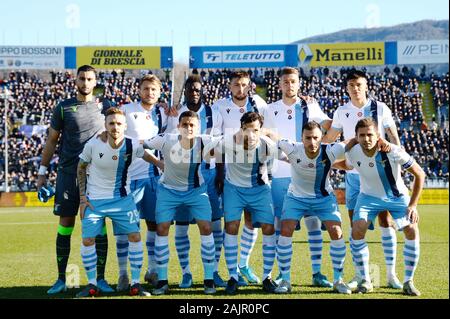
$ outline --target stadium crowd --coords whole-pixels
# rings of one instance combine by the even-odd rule
[[[369,94],[376,99],[386,103],[391,109],[398,128],[402,144],[408,152],[416,158],[427,174],[428,178],[443,178],[448,182],[448,73],[441,76],[432,73],[428,78],[431,83],[431,93],[433,97],[437,116],[430,127],[425,126],[422,109],[423,97],[419,90],[419,81],[423,79],[424,75],[417,76],[413,69],[395,67],[392,72],[388,67],[382,71],[369,72]],[[9,73],[7,84],[11,94],[8,117],[9,123],[9,165],[11,190],[36,190],[37,170],[45,137],[45,127],[48,125],[53,107],[61,100],[74,96],[75,89],[74,76],[71,72],[51,72],[50,80],[46,81],[34,74],[18,71]],[[327,68],[313,68],[307,71],[300,68],[300,93],[314,97],[328,116],[332,119],[335,108],[348,101],[344,80],[349,68],[331,70]],[[97,92],[97,96],[104,97],[116,105],[120,105],[138,100],[138,77],[132,74],[128,75],[124,72],[99,72],[99,86],[105,89]],[[211,105],[218,99],[229,96],[230,92],[228,88],[230,70],[203,70],[199,71],[194,69],[193,73],[199,74],[204,82],[203,89],[203,97],[205,105]],[[281,92],[278,87],[279,69],[255,69],[250,71],[253,83],[253,94],[257,84],[265,88],[267,104],[273,102],[281,98]],[[1,139],[0,180],[4,180],[4,126],[2,118],[0,131]],[[163,83],[161,102],[169,103],[172,83],[166,79]],[[335,188],[343,185],[344,177],[343,172],[332,170],[332,180]],[[54,183],[56,176],[55,170],[57,163],[57,157],[49,169],[50,173],[49,182]],[[44,128],[31,134],[19,128],[28,125]]]

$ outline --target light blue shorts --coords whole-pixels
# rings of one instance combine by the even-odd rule
[[[170,222],[174,219],[177,209],[183,207],[187,216],[191,216],[197,220],[207,221],[211,221],[211,217],[212,213],[207,191],[207,187],[205,183],[199,187],[186,191],[179,191],[166,188],[164,185],[160,183],[157,190],[156,213],[156,223],[159,224],[165,222]]]
[[[131,181],[130,188],[133,194],[135,200],[136,206],[140,214],[140,218],[148,221],[155,222],[156,194],[158,184],[160,176],[159,176],[136,180]]]
[[[401,230],[406,226],[411,223],[407,217],[407,208],[410,200],[410,196],[405,196],[383,199],[375,197],[361,193],[358,198],[354,212],[353,217],[353,221],[362,220],[369,221],[373,222],[377,215],[382,211],[389,210],[389,211],[397,226],[397,230]]]
[[[284,202],[291,180],[292,179],[288,177],[286,178],[273,178],[272,180],[271,187],[272,199],[274,207],[274,213],[276,217],[280,218],[282,215],[283,208]]]
[[[205,169],[201,171],[204,178],[205,183],[207,186],[207,191],[211,207],[212,213],[212,220],[216,220],[223,217],[223,213],[222,198],[218,194],[215,185],[215,181],[216,173],[215,169]],[[194,217],[190,214],[188,210],[183,207],[178,207],[175,216],[175,221],[180,222],[186,222],[195,223]]]
[[[86,208],[84,217],[82,220],[82,238],[94,238],[101,233],[102,229],[105,224],[105,218],[108,217],[112,220],[114,235],[123,235],[138,232],[140,231],[139,226],[140,219],[133,196],[131,194],[125,197],[120,198],[93,200],[88,200],[95,209]]]
[[[252,222],[254,227],[260,227],[261,224],[274,224],[274,213],[271,193],[271,189],[269,185],[262,185],[249,188],[245,187],[239,187],[232,184],[225,180],[223,197],[224,203],[224,212],[225,222],[240,221],[243,210],[245,209],[251,213]]]
[[[306,216],[317,216],[322,222],[329,221],[341,222],[341,215],[339,211],[337,201],[334,194],[320,198],[303,198],[294,196],[292,192],[288,192],[284,203],[282,217],[281,215],[281,220],[299,220]]]
[[[357,199],[360,192],[360,181],[359,174],[351,173],[346,173],[345,176],[345,190],[346,206],[348,210],[354,210],[356,205]]]

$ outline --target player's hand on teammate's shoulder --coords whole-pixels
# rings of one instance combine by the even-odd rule
[[[170,106],[166,103],[159,103],[158,105],[164,109],[165,116],[176,117],[178,116],[178,112],[177,110],[178,106],[176,107],[168,107]]]
[[[392,149],[391,144],[387,141],[384,139],[380,137],[377,143],[378,143],[378,150],[382,152],[389,153]]]
[[[314,97],[306,95],[303,95],[299,94],[299,98],[303,100],[308,104],[317,103],[317,101]]]
[[[106,143],[107,141],[107,132],[105,131],[101,132],[103,133],[97,134],[96,138],[101,140],[102,142]]]
[[[156,165],[160,170],[164,172],[164,161],[162,160],[158,160],[158,163],[157,161]]]

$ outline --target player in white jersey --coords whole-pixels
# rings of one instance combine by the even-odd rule
[[[178,127],[180,133],[159,135],[145,142],[147,147],[161,151],[164,161],[164,172],[160,180],[157,197],[156,210],[157,233],[155,243],[155,254],[157,263],[158,281],[156,288],[151,293],[155,295],[162,295],[168,292],[168,263],[170,254],[169,249],[168,236],[171,223],[175,216],[176,211],[181,207],[196,220],[201,236],[201,253],[204,269],[204,290],[206,294],[212,294],[216,292],[213,277],[215,262],[215,247],[214,240],[211,230],[211,207],[208,196],[206,183],[200,168],[203,160],[203,150],[206,145],[212,142],[214,138],[210,135],[198,135],[199,125],[199,119],[198,114],[192,111],[187,111],[180,114]]]
[[[392,116],[391,110],[383,103],[367,97],[368,91],[367,78],[365,73],[358,70],[353,70],[347,76],[347,91],[350,97],[350,101],[346,104],[338,107],[334,113],[332,125],[324,139],[324,143],[330,143],[336,140],[339,135],[343,134],[345,140],[349,140],[355,136],[354,128],[357,122],[361,119],[367,117],[372,117],[378,124],[378,129],[384,139],[386,133],[390,142],[396,145],[400,145],[396,126]],[[395,227],[387,211],[383,209],[383,212],[378,215],[378,219],[382,235],[382,242],[387,270],[387,281],[390,288],[400,289],[403,287],[398,279],[395,270],[397,243]],[[355,169],[346,173],[345,179],[346,185],[346,204],[351,221],[358,194],[360,190],[359,174]],[[352,289],[355,289],[360,279],[357,274],[349,284]],[[372,224],[369,229],[374,229]]]
[[[224,189],[225,243],[224,243],[226,262],[230,277],[226,290],[226,294],[235,294],[238,288],[238,266],[237,262],[238,246],[238,241],[237,237],[243,209],[247,208],[251,214],[251,219],[255,227],[259,225],[262,229],[263,235],[263,290],[272,294],[276,287],[270,276],[275,257],[275,240],[273,207],[270,192],[270,185],[268,173],[268,163],[273,160],[276,153],[275,143],[265,136],[261,136],[263,121],[262,116],[255,112],[246,112],[241,118],[241,130],[233,135],[225,135],[215,149],[207,148],[204,153],[209,152],[220,158],[225,156],[226,174]]]
[[[178,110],[180,114],[189,110],[197,113],[200,120],[200,134],[207,134],[213,136],[221,135],[222,129],[222,118],[219,112],[215,109],[202,103],[202,79],[197,75],[190,75],[186,80],[184,86],[184,93],[185,101]],[[216,262],[214,274],[214,282],[216,287],[226,287],[226,282],[223,281],[219,274],[218,269],[223,243],[223,228],[222,224],[223,210],[220,196],[215,184],[216,174],[216,167],[215,162],[208,163],[204,162],[201,164],[202,174],[205,179],[208,189],[208,194],[212,211],[212,230],[215,244],[216,258]],[[178,209],[175,218],[175,244],[178,256],[183,275],[182,281],[179,285],[180,288],[190,288],[193,283],[189,257],[190,243],[188,232],[190,223],[195,223],[189,215],[189,210],[186,210],[182,207]],[[178,117],[169,117],[168,126],[166,132],[178,131],[178,126],[179,122]]]
[[[369,271],[369,248],[364,238],[370,222],[374,220],[381,210],[388,209],[394,220],[398,230],[403,230],[405,237],[405,245],[403,250],[405,269],[405,275],[403,283],[403,292],[407,295],[420,296],[420,291],[414,287],[413,278],[419,260],[420,248],[417,205],[422,191],[425,175],[421,167],[415,162],[413,158],[398,146],[393,146],[389,153],[379,152],[376,144],[379,134],[376,123],[371,117],[358,121],[355,130],[359,145],[354,146],[347,154],[349,165],[357,170],[360,175],[361,191],[358,197],[353,216],[353,223],[351,247],[352,255],[357,264],[357,270],[362,278],[357,290],[362,293],[367,293],[374,290],[370,280]],[[401,177],[402,168],[408,170],[414,177],[413,188],[411,196]]]
[[[212,107],[220,112],[223,120],[222,135],[232,135],[239,131],[241,126],[240,121],[243,114],[250,111],[264,113],[267,105],[262,99],[256,96],[249,96],[249,92],[251,88],[250,81],[250,77],[248,73],[244,71],[235,71],[230,76],[230,83],[229,88],[231,92],[231,97],[217,100]],[[261,281],[253,271],[249,264],[249,258],[257,239],[258,233],[258,229],[253,227],[250,213],[245,209],[244,214],[245,224],[243,228],[241,239],[241,248],[239,266],[239,285],[247,285],[247,283],[241,274],[246,278],[249,283],[260,283]],[[217,172],[218,188],[221,193],[223,188],[224,173],[218,168]]]
[[[280,86],[282,93],[282,99],[268,105],[267,109],[264,114],[265,120],[264,127],[272,130],[284,138],[297,142],[301,142],[302,138],[302,128],[308,121],[314,121],[320,124],[326,130],[331,126],[331,120],[321,109],[317,102],[307,103],[305,100],[298,97],[298,92],[300,88],[298,69],[287,67],[282,70],[280,74]],[[324,287],[332,287],[332,285],[321,272],[323,240],[321,228],[321,223],[318,217],[305,215],[305,224],[308,231],[308,238],[312,268],[312,282],[313,286]],[[280,221],[284,200],[291,182],[291,169],[290,164],[284,161],[275,160],[272,170],[272,196],[274,205],[275,217],[275,227],[278,238],[280,231]]]
[[[351,290],[342,279],[343,268],[346,248],[341,227],[341,215],[338,209],[338,205],[331,186],[329,176],[332,165],[337,161],[345,160],[345,143],[329,144],[321,144],[322,134],[321,126],[316,122],[312,121],[305,124],[302,130],[302,143],[292,141],[284,139],[278,141],[278,148],[287,155],[291,168],[292,179],[285,197],[281,217],[281,233],[277,246],[277,257],[281,275],[281,281],[275,292],[282,294],[291,292],[291,283],[290,276],[292,253],[292,236],[298,221],[305,216],[315,216],[323,222],[327,229],[331,238],[330,251],[334,273],[334,279],[333,290],[345,294],[351,294]]]
[[[126,120],[123,112],[117,108],[111,108],[106,111],[105,124],[108,136],[106,143],[99,138],[92,138],[85,146],[81,154],[77,172],[80,195],[80,217],[82,221],[82,237],[81,254],[84,267],[86,271],[89,283],[87,287],[77,294],[77,297],[85,297],[98,295],[98,291],[96,276],[97,268],[96,264],[97,256],[95,248],[95,237],[105,225],[105,218],[109,217],[112,221],[115,235],[126,234],[129,242],[129,252],[132,277],[130,291],[130,295],[147,296],[151,295],[140,286],[140,276],[143,259],[142,244],[139,229],[139,216],[130,187],[129,166],[138,157],[142,157],[149,162],[156,159],[149,154],[144,152],[143,146],[124,136],[124,132],[126,128]],[[88,164],[89,166],[89,175],[86,182]]]
[[[132,139],[142,140],[149,139],[158,134],[162,133],[167,125],[167,117],[163,109],[157,104],[161,94],[162,85],[159,79],[153,75],[146,75],[140,80],[139,87],[139,91],[140,101],[124,105],[121,108],[126,117],[127,127],[125,132],[125,136]],[[131,187],[140,216],[140,218],[145,220],[147,227],[147,234],[146,243],[148,258],[148,267],[144,279],[155,286],[157,281],[156,264],[154,253],[154,247],[156,231],[155,210],[157,184],[160,176],[159,169],[155,166],[139,158],[131,164],[129,169],[131,182]],[[116,239],[117,254],[119,263],[119,275],[117,291],[127,290],[129,286],[129,279],[127,273],[128,247],[128,239],[126,235],[118,235]]]

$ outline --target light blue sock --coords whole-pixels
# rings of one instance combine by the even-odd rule
[[[131,285],[133,285],[140,282],[140,278],[141,270],[143,262],[143,246],[141,241],[137,242],[129,242],[129,257],[131,272]]]
[[[274,234],[272,235],[263,235],[263,276],[262,280],[264,281],[266,278],[270,277],[273,267],[276,254],[276,235]]]
[[[97,273],[97,254],[95,244],[91,246],[85,246],[81,243],[81,255],[84,268],[86,272],[87,277],[90,284],[97,285],[97,279],[96,281]]]
[[[175,244],[178,257],[181,268],[183,274],[191,273],[190,268],[189,251],[190,253],[190,242],[188,234],[189,225],[175,225]]]
[[[238,242],[237,235],[233,235],[227,234],[225,231],[224,247],[225,253],[225,258],[230,278],[234,278],[238,282],[237,266],[238,244]]]
[[[212,233],[209,235],[201,235],[201,254],[204,270],[204,279],[206,280],[213,279],[214,268],[216,263],[215,258],[215,249],[214,238],[212,234]]]
[[[279,236],[276,251],[278,263],[283,280],[290,282],[291,281],[290,274],[291,267],[292,251],[292,237]]]
[[[170,254],[168,242],[168,236],[160,236],[156,235],[155,240],[155,255],[157,266],[158,280],[168,280],[167,271],[169,260]]]
[[[342,238],[338,240],[331,240],[330,245],[330,254],[332,261],[334,278],[334,282],[336,282],[342,279],[343,269],[344,264],[345,260],[346,250],[345,242],[343,238]]]

